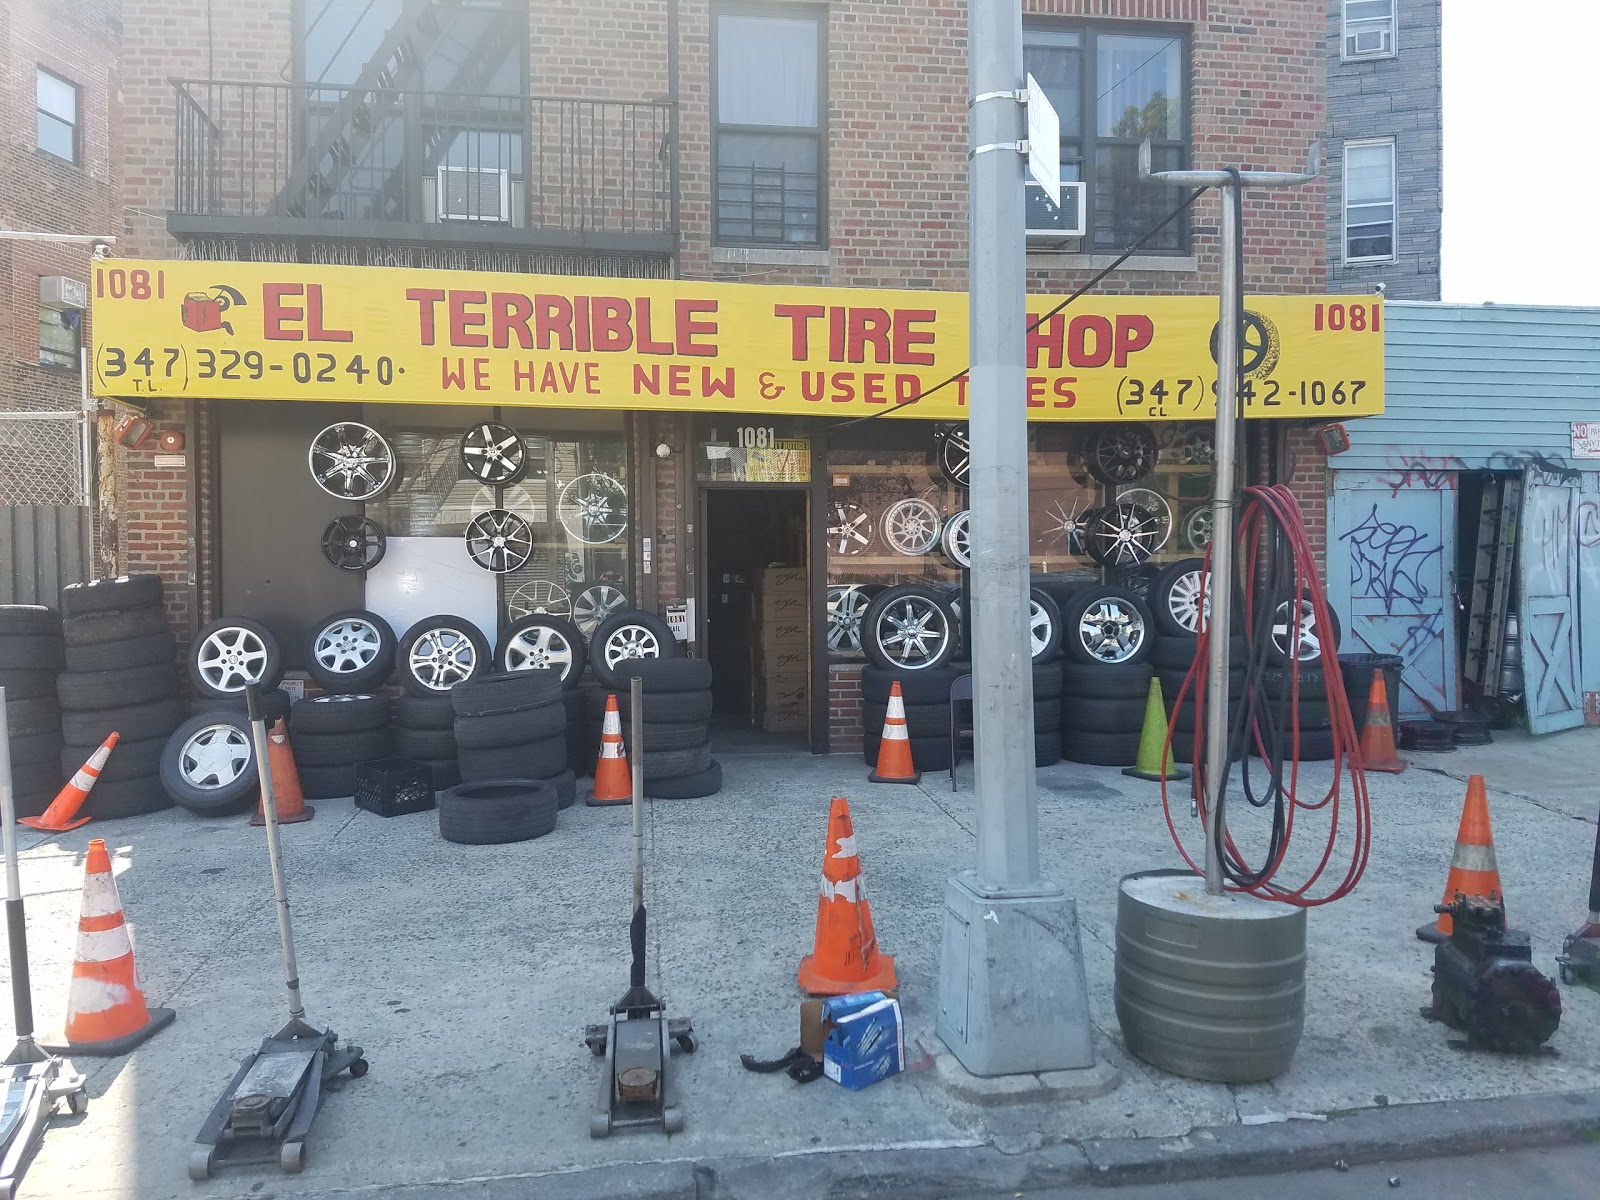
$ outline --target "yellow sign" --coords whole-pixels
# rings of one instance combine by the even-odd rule
[[[139,399],[159,396],[453,404],[848,417],[884,412],[919,418],[961,419],[969,401],[966,296],[961,293],[789,287],[265,263],[124,260],[96,263],[93,287],[93,386],[98,396]],[[1216,301],[1205,297],[1087,296],[1054,316],[1055,296],[1030,299],[1025,401],[1036,420],[1204,419],[1214,415]],[[1248,298],[1243,398],[1250,417],[1350,417],[1383,412],[1382,302],[1366,297],[1274,296]]]

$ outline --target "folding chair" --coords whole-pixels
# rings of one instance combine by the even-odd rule
[[[972,675],[964,674],[953,681],[950,692],[951,738],[951,763],[950,772],[952,792],[957,790],[955,770],[959,760],[962,739],[972,743],[974,735],[972,710],[973,692]],[[958,709],[958,704],[965,704],[964,723],[962,710]]]

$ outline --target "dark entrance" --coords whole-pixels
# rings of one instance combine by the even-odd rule
[[[704,554],[705,656],[712,663],[719,749],[809,748],[811,706],[810,589],[808,566],[808,487],[763,488],[735,486],[702,490],[702,521]]]

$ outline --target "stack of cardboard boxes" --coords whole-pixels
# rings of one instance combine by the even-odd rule
[[[756,712],[762,729],[775,732],[806,732],[809,727],[809,585],[805,568],[769,567],[761,573],[756,597],[759,619],[756,681]]]

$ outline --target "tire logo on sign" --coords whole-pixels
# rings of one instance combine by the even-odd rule
[[[1243,328],[1240,346],[1241,368],[1244,375],[1261,378],[1270,375],[1278,363],[1281,349],[1280,337],[1276,326],[1269,318],[1247,310],[1243,315]],[[1220,325],[1214,324],[1209,343],[1210,355],[1214,362],[1218,362]]]
[[[238,290],[226,285],[214,285],[209,292],[191,292],[184,297],[181,303],[181,322],[187,328],[196,332],[210,332],[221,328],[231,336],[234,332],[231,322],[224,319],[224,314],[234,307],[246,305],[246,299]]]

